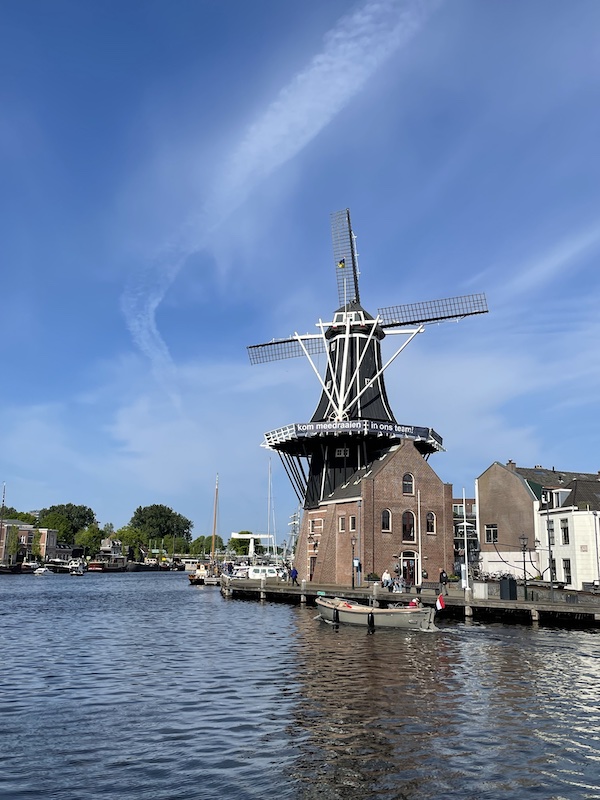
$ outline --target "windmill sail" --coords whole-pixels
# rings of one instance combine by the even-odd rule
[[[337,281],[339,305],[343,307],[353,302],[360,303],[358,280],[358,266],[355,245],[355,239],[351,226],[349,208],[331,214],[331,226],[334,261]]]

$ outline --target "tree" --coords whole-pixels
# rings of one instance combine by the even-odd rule
[[[21,512],[12,507],[3,507],[2,508],[2,520],[19,520],[28,524],[36,525],[37,521],[36,516],[28,512]]]
[[[71,528],[69,521],[62,515],[56,512],[49,512],[44,515],[43,522],[40,522],[40,527],[52,529],[58,531],[58,540],[68,542]]]
[[[227,549],[234,552],[238,555],[248,555],[249,549],[250,539],[244,539],[230,538],[227,545]],[[241,531],[240,534],[251,534],[251,531]]]
[[[12,557],[16,557],[19,549],[19,530],[17,525],[8,525],[6,531],[6,541],[5,552]]]
[[[149,506],[137,508],[129,523],[130,526],[144,532],[148,540],[155,538],[160,539],[167,537],[182,537],[188,544],[191,540],[191,530],[193,526],[193,522],[163,505],[156,504]]]
[[[148,539],[144,532],[140,529],[127,525],[117,530],[116,536],[123,544],[126,550],[131,550],[135,560],[139,561],[143,560],[141,549],[142,547],[146,548],[148,545]]]
[[[93,524],[97,524],[94,512],[91,508],[81,505],[70,504],[54,505],[40,511],[39,522],[40,527],[58,529],[62,540],[69,544],[73,544],[76,535],[79,531],[84,529]]]
[[[104,533],[98,527],[97,522],[92,524],[81,530],[76,533],[74,539],[75,545],[84,549],[84,555],[95,556],[100,550],[101,542],[104,537]]]
[[[191,542],[189,550],[190,554],[196,556],[200,555],[204,555],[206,551],[206,537],[202,536],[199,536]]]
[[[41,561],[42,557],[41,548],[41,536],[40,532],[37,528],[33,533],[32,550],[32,555],[35,560]]]

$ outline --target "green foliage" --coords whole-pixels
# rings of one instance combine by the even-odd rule
[[[202,536],[199,536],[191,542],[189,550],[190,554],[196,556],[200,555],[204,555],[206,551],[206,537]]]
[[[142,561],[141,547],[148,547],[148,539],[143,531],[128,525],[117,530],[115,535],[117,539],[121,540],[123,544],[125,553],[132,547],[135,560]]]
[[[37,522],[35,515],[25,512],[21,512],[12,507],[3,506],[2,509],[2,520],[19,520],[27,524],[35,525]]]
[[[244,539],[230,538],[227,545],[227,549],[239,555],[248,555],[250,543],[250,539]],[[251,534],[252,532],[244,530],[238,533],[245,534]]]
[[[94,556],[100,552],[101,539],[105,538],[104,532],[100,530],[97,524],[93,523],[84,529],[80,530],[75,535],[74,540],[75,546],[84,548],[85,556]]]
[[[18,552],[19,547],[19,543],[18,526],[8,525],[6,532],[6,553],[11,556],[16,556]]]
[[[190,555],[210,555],[212,546],[212,535],[208,536],[202,536],[198,537],[192,541],[189,547],[189,551]],[[224,543],[222,538],[219,535],[215,535],[215,551],[222,551],[224,548]]]
[[[58,531],[58,540],[67,542],[69,538],[71,527],[69,521],[63,516],[57,512],[52,512],[48,511],[40,523],[40,527],[52,529]]]
[[[131,527],[143,531],[147,540],[154,538],[162,539],[166,537],[182,537],[186,543],[191,542],[191,530],[193,526],[193,522],[164,505],[157,504],[149,506],[137,508],[129,523]]]
[[[41,536],[40,531],[36,529],[33,534],[32,549],[32,555],[35,559],[40,560],[42,559],[41,546]]]
[[[91,508],[81,505],[69,504],[54,505],[40,511],[39,526],[45,528],[52,528],[58,530],[60,540],[72,545],[78,532],[94,524],[97,525],[95,515]]]

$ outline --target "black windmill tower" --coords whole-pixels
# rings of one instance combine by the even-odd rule
[[[426,325],[487,312],[486,296],[479,294],[379,309],[375,319],[362,307],[359,295],[357,254],[349,209],[331,214],[334,262],[340,305],[330,322],[317,321],[318,333],[298,335],[248,347],[250,361],[254,364],[301,356],[307,357],[323,391],[310,422],[292,424],[266,433],[263,446],[278,453],[299,499],[306,509],[315,508],[351,479],[357,471],[367,467],[402,439],[412,439],[418,451],[426,458],[434,452],[443,450],[441,437],[430,428],[398,424],[390,407],[383,377],[385,370]],[[389,334],[403,335],[403,341],[386,363],[382,362],[381,341]],[[320,372],[313,357],[325,353],[326,365]]]

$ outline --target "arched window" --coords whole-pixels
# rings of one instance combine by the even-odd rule
[[[381,527],[382,531],[387,532],[391,532],[391,513],[389,509],[383,509],[381,516]]]
[[[414,494],[414,479],[411,473],[407,473],[403,475],[402,484],[402,493],[406,495],[410,495]]]
[[[403,540],[414,541],[415,537],[415,517],[412,511],[404,511],[402,518],[402,536]]]
[[[426,532],[432,534],[436,534],[436,518],[434,512],[428,512],[426,516]]]

